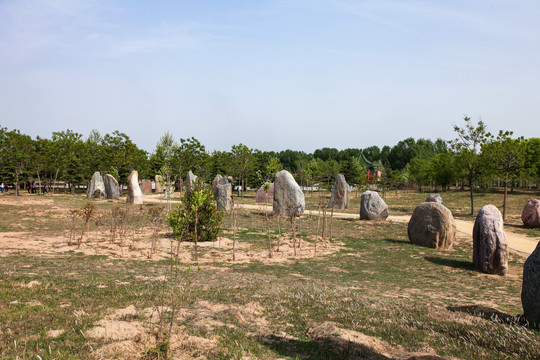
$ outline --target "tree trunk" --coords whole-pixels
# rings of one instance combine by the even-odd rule
[[[506,214],[507,200],[508,179],[508,172],[506,172],[505,177],[504,186],[504,190],[503,209],[503,222],[506,218]]]
[[[37,175],[38,179],[38,184],[39,192],[40,196],[42,194],[41,185],[40,174],[38,170],[36,170]]]
[[[474,184],[473,180],[472,171],[470,171],[469,176],[470,197],[471,203],[471,215],[474,215],[474,201],[473,192]]]

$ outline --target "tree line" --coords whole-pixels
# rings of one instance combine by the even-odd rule
[[[516,180],[537,186],[540,179],[540,139],[516,137],[510,132],[504,130],[493,136],[482,121],[475,123],[465,116],[464,126],[454,126],[455,139],[451,141],[407,138],[392,146],[339,149],[326,147],[308,153],[289,149],[277,152],[252,149],[243,144],[233,145],[229,151],[209,151],[194,137],[177,139],[167,131],[159,140],[151,154],[139,148],[126,134],[119,131],[103,135],[94,129],[87,137],[71,130],[53,132],[50,138],[32,138],[15,129],[0,128],[0,181],[16,184],[32,181],[49,184],[63,182],[72,192],[77,185],[85,185],[94,172],[110,173],[121,183],[126,183],[127,177],[132,170],[137,170],[140,178],[153,178],[157,173],[169,180],[184,179],[190,169],[207,183],[217,174],[233,176],[236,184],[245,187],[257,187],[267,181],[271,181],[276,173],[282,169],[290,171],[301,185],[308,186],[315,184],[330,187],[336,174],[343,173],[350,184],[361,186],[366,184],[366,164],[361,161],[362,157],[373,163],[381,165],[382,175],[378,182],[384,186],[400,187],[415,185],[420,189],[427,187],[443,190],[454,184],[471,190],[471,208],[474,208],[472,193],[476,188],[488,188],[500,183],[512,187]]]

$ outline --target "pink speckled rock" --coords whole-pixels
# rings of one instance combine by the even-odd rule
[[[493,205],[485,205],[480,209],[475,222],[473,230],[473,264],[480,270],[486,273],[491,274],[506,275],[508,268],[508,242],[503,227],[503,220],[500,211]]]
[[[521,218],[525,226],[535,228],[540,227],[540,201],[537,199],[529,199],[526,204],[521,214]]]

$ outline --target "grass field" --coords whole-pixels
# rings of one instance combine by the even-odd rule
[[[154,230],[148,210],[161,204],[128,206],[119,201],[93,201],[98,213],[89,223],[88,233],[82,218],[72,218],[72,210],[79,209],[87,202],[82,196],[53,196],[25,195],[16,200],[12,194],[0,197],[0,231],[0,359],[43,359],[158,359],[161,353],[155,336],[167,314],[174,312],[173,332],[169,340],[171,358],[264,359],[333,359],[356,358],[379,359],[405,358],[420,353],[468,359],[540,359],[540,331],[525,327],[518,315],[522,313],[520,297],[524,257],[511,252],[508,275],[504,277],[481,274],[472,267],[472,239],[460,233],[452,250],[443,251],[414,246],[407,241],[406,223],[332,219],[332,239],[317,239],[321,223],[317,216],[305,216],[296,223],[300,246],[295,257],[288,220],[271,220],[272,259],[268,259],[268,238],[263,207],[257,210],[241,209],[238,213],[234,256],[230,215],[226,213],[218,242],[201,244],[195,261],[193,244],[182,244],[180,251],[181,264],[172,268],[169,256],[172,238],[165,224],[160,224],[154,256],[148,258]],[[385,197],[392,215],[409,214],[428,195],[415,192],[389,192]],[[539,196],[534,193],[516,193],[509,197],[507,229],[538,237],[538,229],[524,229],[519,222],[519,215],[526,199]],[[467,192],[442,193],[445,203],[459,219],[471,220]],[[502,205],[502,193],[485,193],[476,196],[476,209],[487,203]],[[317,209],[319,196],[306,194],[308,208]],[[353,196],[350,212],[358,213],[360,199]],[[253,196],[247,196],[236,203],[254,203]]]

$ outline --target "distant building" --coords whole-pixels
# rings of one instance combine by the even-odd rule
[[[368,184],[374,184],[377,182],[379,182],[382,176],[383,165],[378,162],[371,162],[365,157],[362,152],[357,159],[360,165],[366,169],[366,175]]]

